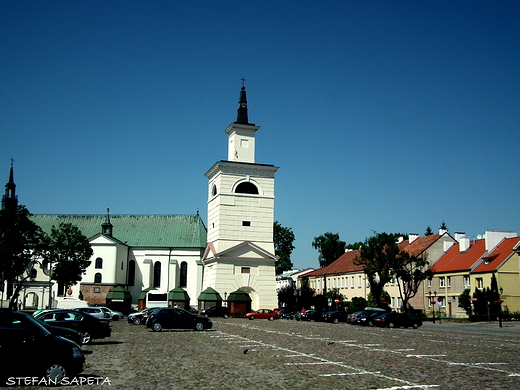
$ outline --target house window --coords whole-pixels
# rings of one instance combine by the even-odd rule
[[[242,221],[242,226],[251,226],[251,222],[249,221]]]
[[[100,273],[96,273],[94,279],[94,283],[102,283],[102,274]]]
[[[94,287],[93,290],[94,293],[100,293],[101,291],[100,287]]]
[[[464,288],[466,289],[470,289],[470,277],[468,276],[464,276]]]
[[[449,275],[447,278],[447,287],[451,287],[451,278]]]
[[[158,260],[154,265],[153,280],[153,287],[160,287],[161,279],[161,264]]]
[[[259,194],[258,188],[252,183],[250,182],[242,182],[237,186],[235,191],[236,193],[255,194]]]
[[[250,274],[250,267],[242,267],[241,269],[241,273],[244,274]]]
[[[441,288],[445,288],[445,277],[439,277],[439,287]]]
[[[99,257],[97,259],[96,257],[95,264],[95,269],[102,269],[103,267],[103,259]]]
[[[187,285],[187,274],[188,276],[187,269],[187,262],[183,261],[181,264],[180,271],[180,287],[186,287]]]
[[[351,288],[353,289],[355,286],[355,278],[353,275],[351,278]]]
[[[128,270],[128,286],[134,286],[135,284],[135,262],[134,260],[130,260]]]
[[[481,278],[476,278],[476,287],[479,289],[483,289],[483,279]]]
[[[361,288],[362,286],[362,277],[360,274],[358,277],[358,288]]]
[[[248,148],[249,144],[249,140],[247,139],[241,139],[240,142],[240,146],[244,148]]]
[[[440,297],[440,300],[438,300],[438,306],[441,307],[446,307],[446,297]]]

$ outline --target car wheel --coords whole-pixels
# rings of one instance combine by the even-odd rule
[[[112,320],[114,321],[118,321],[119,320],[119,316],[117,315],[113,315]]]
[[[134,318],[133,320],[133,324],[136,325],[140,325],[141,321],[141,319],[139,318]]]
[[[224,314],[223,317],[225,319],[226,319],[230,316],[228,314]]]
[[[272,317],[271,315],[268,319],[269,321],[273,321],[274,319],[273,315]]]
[[[65,368],[63,365],[55,363],[55,364],[48,365],[44,371],[44,375],[45,379],[52,383],[58,384],[59,383],[67,376],[67,373]]]
[[[83,336],[82,341],[83,344],[89,344],[92,340],[92,338],[89,332],[85,332],[81,335]]]
[[[371,320],[368,324],[369,327],[374,327],[374,322],[372,321]]]
[[[396,325],[392,322],[391,321],[388,325],[389,328],[394,328],[395,326]]]
[[[255,316],[251,316],[250,315],[249,320],[254,320],[255,318]]]
[[[334,320],[333,318],[333,323],[336,324],[340,323],[339,322],[339,319],[335,318]]]
[[[202,322],[199,322],[195,323],[194,329],[197,331],[202,331],[204,330],[204,326]]]
[[[420,326],[416,323],[413,324],[413,329],[418,329],[419,327]]]
[[[152,327],[153,331],[158,332],[160,332],[162,330],[162,326],[159,322],[155,322],[157,323],[154,323]]]

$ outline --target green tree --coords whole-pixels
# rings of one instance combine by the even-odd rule
[[[433,232],[430,226],[428,224],[428,226],[424,235],[426,236],[433,235]]]
[[[305,308],[308,309],[314,305],[315,290],[310,287],[308,278],[301,278],[300,283],[300,287],[297,291],[297,309],[301,309]]]
[[[468,316],[472,314],[472,309],[470,291],[469,289],[465,289],[459,296],[459,302],[458,307],[459,307],[465,310],[465,311]]]
[[[408,301],[416,295],[422,282],[427,279],[432,279],[433,273],[429,268],[429,264],[426,259],[426,255],[414,256],[404,251],[400,251],[398,255],[398,260],[394,265],[393,273],[396,279],[399,289],[402,305],[402,311],[407,312],[409,309]]]
[[[81,232],[78,227],[69,223],[61,223],[57,229],[54,225],[51,229],[49,244],[47,253],[44,261],[49,263],[52,270],[52,279],[56,281],[66,290],[71,286],[82,280],[82,276],[91,262],[89,258],[93,255],[93,251],[87,238]]]
[[[42,231],[35,223],[30,220],[30,212],[22,205],[16,207],[0,210],[0,288],[5,288],[4,295],[9,301],[9,307],[14,310],[17,304],[19,293],[23,285],[23,282],[30,277],[34,264],[34,260],[38,258],[45,245],[45,235]]]
[[[295,238],[294,234],[291,228],[284,227],[280,225],[276,220],[273,228],[273,238],[275,250],[275,254],[279,257],[276,263],[276,274],[278,275],[284,272],[293,268],[293,265],[291,261],[291,256],[292,252],[295,248],[293,245]]]
[[[278,297],[278,303],[279,307],[284,307],[292,310],[296,308],[297,296],[297,292],[295,288],[294,284],[293,284],[280,288],[277,293]]]
[[[393,279],[397,263],[400,261],[400,250],[397,244],[398,235],[394,234],[379,233],[374,236],[369,237],[361,247],[359,255],[353,262],[357,265],[363,265],[366,276],[369,283],[371,292],[373,296],[374,302],[378,307],[381,307],[382,301],[382,294],[384,290],[384,286]]]
[[[345,253],[346,243],[340,240],[338,232],[335,234],[328,232],[323,235],[314,238],[314,240],[312,244],[313,248],[317,249],[319,253],[319,263],[320,267],[325,267],[333,262]]]
[[[349,306],[350,311],[353,312],[360,311],[364,309],[364,308],[368,306],[367,300],[365,298],[361,297],[353,297]]]

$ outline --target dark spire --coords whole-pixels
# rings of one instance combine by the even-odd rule
[[[113,226],[110,221],[110,217],[109,213],[110,209],[108,207],[107,209],[107,214],[105,222],[102,225],[102,233],[108,236],[112,237],[113,230]]]
[[[239,98],[237,114],[237,119],[235,123],[240,124],[249,124],[248,120],[248,116],[247,101],[245,87],[244,83],[246,78],[242,78],[242,85]]]
[[[18,206],[18,202],[17,197],[15,193],[16,188],[16,184],[14,183],[14,179],[13,158],[11,158],[11,164],[10,168],[9,179],[5,187],[6,187],[5,194],[2,199],[2,210],[9,208],[15,208]]]

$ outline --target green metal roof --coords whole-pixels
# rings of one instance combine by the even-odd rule
[[[110,221],[113,226],[113,238],[133,247],[165,247],[188,248],[206,248],[206,228],[199,215],[110,215]],[[70,223],[78,227],[86,237],[90,238],[102,232],[102,224],[106,222],[106,214],[97,214],[82,215],[70,214],[66,215],[52,214],[35,214],[30,218],[47,233],[50,233],[52,226],[58,227],[60,223]]]
[[[131,294],[129,291],[120,286],[110,290],[107,294],[106,299],[114,299],[131,300],[132,299]]]
[[[222,297],[221,296],[217,291],[210,287],[208,287],[208,288],[201,292],[198,298],[199,301],[222,301]]]
[[[168,300],[187,301],[191,300],[188,294],[183,288],[179,287],[173,289],[168,292]]]
[[[227,300],[229,302],[251,302],[251,299],[248,293],[244,291],[240,290],[236,290],[230,294]]]

